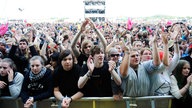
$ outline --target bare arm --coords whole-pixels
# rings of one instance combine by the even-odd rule
[[[82,25],[80,30],[77,34],[73,39],[71,45],[72,50],[75,56],[78,57],[79,57],[80,53],[76,46],[77,43],[79,38],[80,38],[82,32],[85,31],[85,26],[86,26],[88,22],[89,21],[85,20]]]
[[[182,27],[184,27],[185,32],[184,30],[185,37],[186,35],[188,38],[189,34],[190,34],[188,29],[184,23]]]
[[[121,83],[121,78],[120,77],[115,70],[112,70],[111,72],[111,76],[112,76],[114,80],[117,85],[121,85],[122,81]]]
[[[113,61],[111,59],[108,63],[109,67],[109,69],[108,69],[111,74],[111,75],[113,79],[117,85],[121,85],[121,78],[120,77],[114,69],[115,69],[116,65],[117,64]]]
[[[79,89],[83,88],[86,83],[89,79],[89,78],[91,75],[89,70],[84,76],[80,76],[79,80],[78,81],[78,88],[81,88]]]
[[[107,42],[103,35],[96,27],[94,23],[91,19],[88,19],[90,23],[90,26],[94,29],[100,40],[103,46],[104,50],[105,51],[106,51],[107,43]]]
[[[78,81],[78,86],[79,88],[83,88],[84,86],[91,76],[93,72],[94,68],[94,64],[92,58],[91,60],[91,56],[90,55],[87,61],[87,66],[89,70],[88,71],[85,75],[80,77]]]
[[[153,53],[152,51],[153,57],[153,63],[155,66],[159,66],[161,62],[160,59],[158,50],[157,45],[157,41],[155,40],[157,40],[156,36],[157,38],[156,33],[153,38],[152,44],[152,48],[153,50],[152,49]]]
[[[63,44],[63,38],[60,34],[59,32],[56,38],[56,41],[59,48],[59,52],[64,51],[66,49],[64,45]],[[63,35],[63,34],[62,33],[62,35]]]
[[[170,37],[173,37],[174,43],[174,53],[181,55],[179,53],[179,48],[178,37],[181,37],[178,35],[182,35],[180,33],[180,28],[177,27],[171,35],[173,35]]]
[[[54,90],[54,95],[57,99],[62,101],[62,100],[64,97],[59,90],[59,87],[55,87]]]
[[[168,69],[167,67],[169,75],[171,75],[173,70],[174,70],[178,63],[180,58],[180,53],[179,48],[178,37],[180,33],[179,34],[180,29],[179,27],[179,30],[177,29],[173,31],[175,32],[171,33],[171,37],[173,37],[174,43],[174,55],[170,63],[169,64]]]
[[[115,41],[114,40],[108,45],[107,46],[105,51],[108,55],[108,53],[113,46],[115,45]]]
[[[127,47],[125,47],[126,49],[125,50],[123,59],[120,65],[120,72],[121,76],[126,77],[128,75],[128,71],[130,64],[130,53]]]
[[[71,95],[72,100],[77,100],[81,98],[82,96],[83,98],[83,93],[81,92],[77,92],[77,93],[72,96]]]
[[[169,57],[168,44],[168,38],[167,40],[168,36],[168,33],[162,33],[162,37],[161,35],[163,42],[163,52],[164,52],[163,56],[163,60],[162,61],[165,66],[168,66],[169,64]]]
[[[47,42],[44,42],[42,48],[40,50],[40,55],[43,56],[46,61],[48,60],[47,56],[46,55],[47,51],[46,53],[47,47]]]

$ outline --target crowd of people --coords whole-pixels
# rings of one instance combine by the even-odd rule
[[[73,23],[8,23],[6,33],[1,34],[0,41],[0,96],[10,96],[14,98],[21,97],[25,108],[30,108],[35,101],[46,99],[53,96],[60,101],[63,108],[68,108],[71,102],[79,99],[83,97],[112,97],[116,100],[121,100],[125,97],[156,96],[161,96],[172,95],[175,97],[172,102],[172,108],[179,108],[181,107],[192,108],[192,72],[191,68],[192,64],[192,35],[190,23],[177,21],[161,22],[154,24],[141,23],[133,22],[129,19],[127,23],[112,23],[108,21],[101,23],[94,22],[90,19],[86,18],[81,24]]]

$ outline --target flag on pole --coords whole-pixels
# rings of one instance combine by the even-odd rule
[[[0,36],[2,36],[7,32],[8,28],[8,23],[6,24],[2,24],[0,27]]]

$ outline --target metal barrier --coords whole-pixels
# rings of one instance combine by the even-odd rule
[[[73,101],[70,106],[70,108],[74,108],[78,107],[79,108],[81,107],[86,108],[91,108],[89,107],[96,108],[117,108],[115,107],[124,108],[171,108],[171,101],[174,97],[170,95],[166,96],[155,96],[137,97],[123,97],[123,100],[119,101],[115,101],[114,102],[113,97],[84,97],[76,101]],[[10,97],[0,97],[0,108],[23,108],[23,103],[21,102],[21,98],[15,99],[14,99]],[[35,102],[33,106],[33,108],[55,108],[61,108],[61,102],[55,99],[55,97],[51,97],[51,98],[40,101]],[[8,102],[6,101],[13,101],[12,105]],[[164,102],[162,103],[157,103],[159,102]],[[5,106],[8,105],[10,106]],[[43,105],[40,105],[41,104]]]

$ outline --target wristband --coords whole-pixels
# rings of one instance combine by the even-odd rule
[[[86,75],[88,78],[89,80],[91,76],[91,75],[89,71],[88,71]]]
[[[13,85],[15,83],[12,81],[8,83],[10,84],[8,85]]]

